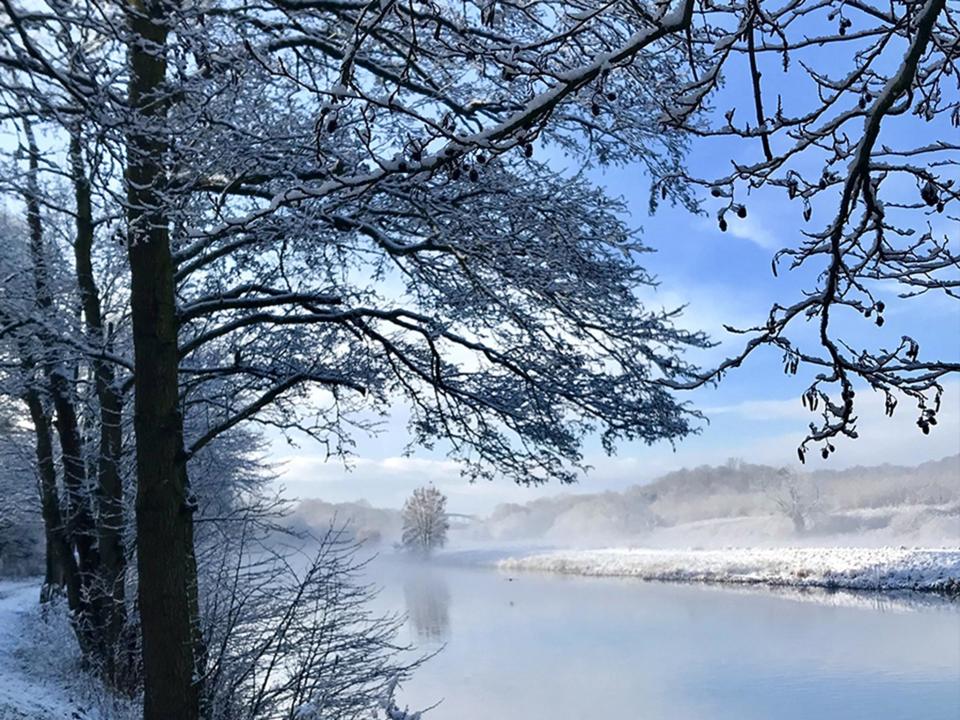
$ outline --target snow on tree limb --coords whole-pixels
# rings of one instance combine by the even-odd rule
[[[919,343],[905,335],[893,348],[857,349],[838,334],[836,319],[850,312],[883,327],[885,302],[876,296],[884,282],[896,284],[901,299],[934,291],[956,300],[960,263],[946,232],[938,238],[932,221],[959,203],[956,146],[924,136],[915,146],[895,148],[879,141],[882,129],[902,117],[918,119],[899,126],[922,132],[924,122],[936,132],[960,124],[960,100],[957,93],[958,37],[955,11],[941,0],[900,2],[885,13],[866,3],[795,3],[774,7],[754,1],[712,6],[692,32],[693,45],[714,44],[720,51],[709,72],[679,92],[665,108],[664,121],[705,138],[739,138],[744,148],[760,146],[762,158],[755,162],[738,160],[727,176],[703,179],[685,174],[686,179],[710,189],[717,205],[720,230],[726,230],[728,214],[747,215],[746,195],[767,188],[781,188],[801,209],[804,223],[836,202],[832,217],[821,231],[799,230],[804,239],[782,249],[774,258],[773,273],[785,259],[795,272],[816,265],[818,276],[796,301],[774,304],[764,324],[735,330],[747,337],[742,350],[692,382],[667,384],[687,388],[717,380],[764,346],[780,349],[788,374],[807,366],[817,374],[803,396],[804,405],[821,414],[799,450],[801,461],[814,443],[827,458],[836,436],[856,437],[855,382],[886,394],[888,415],[896,408],[898,395],[913,399],[918,407],[918,426],[926,434],[936,422],[944,376],[960,371],[960,363],[949,359],[921,360]],[[718,79],[742,71],[736,61],[747,59],[756,124],[734,120],[741,103],[721,92]],[[773,54],[779,57],[784,77],[807,83],[804,97],[796,97],[767,79],[761,93],[759,64],[769,71]],[[725,122],[703,123],[702,107],[708,101],[726,103]],[[815,320],[818,326],[816,346],[799,339],[800,325]],[[896,185],[904,178],[917,183],[917,200]],[[818,49],[824,46],[847,53],[847,65]],[[823,169],[820,177],[810,177],[811,163]],[[779,89],[774,111],[770,96]],[[790,115],[785,106],[802,108]]]

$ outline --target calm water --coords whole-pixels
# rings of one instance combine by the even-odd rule
[[[632,580],[562,577],[528,574],[510,576],[482,568],[408,566],[383,559],[371,572],[383,589],[377,605],[408,613],[404,639],[430,650],[444,647],[401,691],[400,700],[417,709],[441,701],[427,718],[467,720],[726,720],[827,720],[960,720],[960,606],[923,599],[892,602],[876,598],[831,595],[786,597],[768,592],[636,582]]]

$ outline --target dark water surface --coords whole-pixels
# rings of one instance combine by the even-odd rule
[[[370,576],[382,589],[377,609],[407,612],[404,639],[428,651],[444,646],[401,691],[399,699],[415,710],[441,701],[426,720],[767,720],[960,720],[960,605],[926,597],[889,598],[844,594],[791,594],[689,585],[654,584],[628,579],[577,578],[532,574],[508,575],[484,568],[415,565],[385,558],[372,563]]]

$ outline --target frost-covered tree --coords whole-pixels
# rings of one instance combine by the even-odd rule
[[[47,569],[42,595],[45,600],[62,591],[72,611],[79,640],[93,663],[112,679],[115,669],[114,654],[125,614],[126,558],[121,537],[124,530],[121,469],[122,421],[115,358],[106,356],[108,342],[100,313],[105,304],[92,274],[92,237],[79,231],[84,213],[57,218],[44,217],[43,208],[59,200],[58,194],[44,187],[40,177],[40,157],[31,123],[23,121],[25,172],[19,174],[24,217],[4,215],[0,221],[4,242],[0,257],[0,271],[6,280],[0,292],[0,350],[7,361],[0,377],[0,394],[24,408],[22,425],[32,428],[40,509],[46,537]],[[70,234],[74,263],[71,268],[58,237],[63,232]],[[74,310],[78,305],[85,308],[83,323]]]
[[[950,115],[949,81],[955,77],[956,18],[944,0],[907,1],[879,11],[864,2],[796,2],[774,7],[756,0],[591,3],[578,0],[382,3],[269,0],[261,3],[67,0],[23,3],[2,0],[0,97],[6,118],[27,118],[48,130],[36,170],[59,174],[79,147],[96,200],[100,238],[124,244],[132,350],[118,366],[133,370],[137,551],[147,719],[199,717],[199,609],[190,462],[242,421],[254,421],[311,434],[336,454],[348,454],[352,432],[398,400],[410,407],[412,444],[437,445],[461,462],[468,477],[569,481],[581,474],[583,438],[598,432],[607,451],[619,441],[677,439],[694,429],[696,416],[670,392],[712,381],[764,343],[785,351],[788,370],[803,362],[824,369],[807,398],[827,412],[813,442],[853,432],[853,377],[922,401],[921,427],[934,424],[939,379],[957,364],[919,361],[914,343],[881,353],[851,353],[833,331],[830,313],[842,307],[875,317],[884,307],[863,289],[863,280],[898,280],[917,292],[955,287],[941,278],[957,261],[938,241],[912,244],[905,225],[888,228],[894,202],[876,203],[872,189],[892,174],[924,179],[917,211],[953,207],[952,161],[915,161],[956,150],[950,143],[888,151],[876,143],[878,128],[915,101],[924,116]],[[741,355],[711,372],[698,372],[682,360],[685,348],[705,345],[704,337],[676,330],[672,311],[644,308],[637,297],[654,282],[639,263],[645,249],[622,219],[623,206],[574,173],[561,173],[544,160],[548,143],[584,164],[637,162],[652,175],[656,197],[695,205],[682,157],[688,135],[719,134],[762,149],[765,159],[708,185],[739,214],[744,188],[769,183],[803,200],[840,189],[837,220],[793,249],[796,264],[827,263],[812,292],[774,309]],[[815,105],[794,115],[767,111],[754,58],[792,55],[822,43],[853,48],[848,80],[813,71]],[[707,123],[703,107],[737,55],[750,67],[752,126]],[[842,180],[789,174],[784,163],[811,149],[826,153],[825,168],[846,167]],[[785,332],[801,318],[819,318],[818,353],[801,348]],[[854,11],[875,24],[863,33],[848,32]],[[894,64],[876,55],[899,46],[909,51]],[[87,356],[110,356],[102,342],[83,345]],[[833,115],[836,97],[858,101]],[[189,407],[203,413],[205,423],[189,424]],[[863,121],[863,132],[846,134],[847,121]],[[841,394],[829,402],[824,388],[832,384]]]
[[[415,489],[404,505],[402,512],[403,523],[402,544],[408,551],[425,556],[445,545],[449,525],[446,510],[447,497],[433,486],[429,485]]]
[[[782,468],[777,475],[777,480],[771,489],[773,500],[779,512],[791,520],[795,533],[801,534],[807,531],[812,517],[821,507],[821,499],[819,487],[813,479],[808,476],[797,473],[787,468]]]
[[[673,312],[642,308],[637,295],[653,281],[637,262],[645,248],[621,219],[622,206],[575,175],[560,174],[539,159],[537,145],[549,139],[589,162],[638,160],[657,177],[678,169],[683,141],[655,122],[656,97],[686,72],[677,52],[659,42],[688,21],[692,5],[654,10],[619,4],[586,13],[577,5],[512,6],[367,3],[140,3],[58,2],[24,6],[5,0],[0,39],[1,91],[11,115],[54,126],[40,167],[59,168],[70,138],[96,160],[96,194],[127,251],[133,374],[138,585],[147,717],[191,720],[199,714],[199,609],[193,523],[196,502],[187,471],[189,461],[240,422],[251,420],[309,432],[337,453],[346,453],[353,428],[400,397],[412,410],[412,443],[442,442],[471,478],[506,476],[525,482],[573,480],[582,469],[581,442],[597,430],[610,450],[617,440],[677,438],[691,431],[695,417],[659,381],[691,379],[681,351],[706,340],[673,327]],[[185,425],[184,402],[202,401],[208,423],[194,436]],[[683,183],[672,183],[668,195],[685,200]]]
[[[23,428],[17,427],[12,405],[3,404],[0,400],[0,575],[35,575],[42,572],[45,558],[42,540],[43,536],[41,522],[35,499],[34,467],[30,461],[29,446],[29,435]]]

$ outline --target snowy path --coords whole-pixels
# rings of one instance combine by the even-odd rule
[[[82,718],[80,713],[72,714],[69,699],[63,696],[63,689],[43,682],[38,676],[34,653],[29,638],[31,634],[30,627],[36,619],[39,591],[37,581],[0,581],[0,720],[54,720]]]
[[[960,594],[960,550],[872,548],[782,548],[774,549],[678,550],[620,549],[561,551],[507,558],[496,563],[499,568],[511,571],[526,570],[597,576],[621,576],[660,581],[721,583],[802,587],[840,588],[856,590],[909,590]]]
[[[93,686],[88,676],[80,670],[76,641],[65,617],[56,616],[45,622],[39,618],[39,580],[0,580],[0,720],[111,720],[122,716],[119,707],[113,713],[99,700],[91,700]]]

